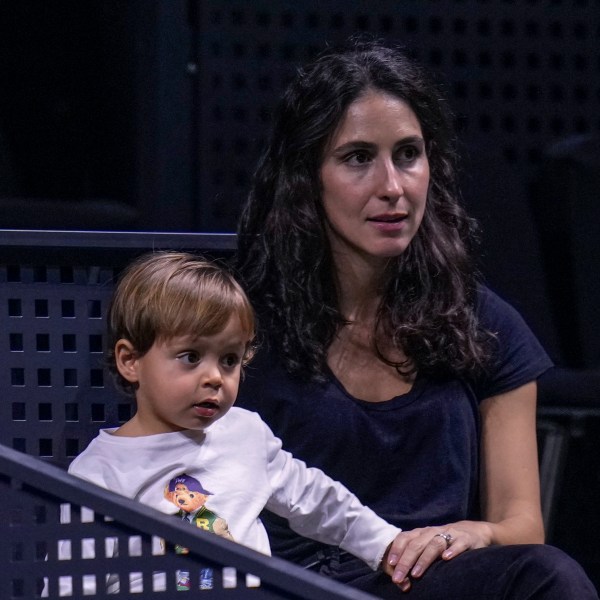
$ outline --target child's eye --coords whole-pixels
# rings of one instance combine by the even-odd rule
[[[185,352],[178,355],[177,359],[181,361],[182,363],[191,365],[200,362],[200,354],[194,351],[188,351],[190,352]]]

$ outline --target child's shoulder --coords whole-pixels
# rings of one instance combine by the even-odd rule
[[[117,429],[115,427],[108,430],[100,430],[96,437],[91,440],[87,447],[76,456],[71,463],[71,467],[84,464],[96,460],[100,457],[105,457],[107,451],[105,446],[108,439],[113,436],[110,434]]]
[[[235,423],[257,426],[264,423],[258,413],[239,407],[233,406],[224,417],[217,422],[228,426]]]
[[[275,436],[269,427],[263,420],[257,412],[237,407],[232,407],[227,414],[212,425],[207,431],[208,435],[207,440],[209,443],[216,442],[216,440],[229,440],[234,439],[238,440],[238,448],[245,447],[249,447],[256,448],[260,446],[269,445],[275,440]]]
[[[247,438],[251,437],[255,440],[255,436],[265,436],[268,432],[271,436],[270,430],[257,412],[234,406],[220,419],[210,427],[208,431],[218,431],[220,435],[239,435],[243,438]]]

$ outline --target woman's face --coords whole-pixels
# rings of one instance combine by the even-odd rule
[[[328,224],[329,236],[335,260],[372,261],[397,256],[407,248],[420,226],[424,213],[429,182],[429,165],[420,124],[415,114],[406,102],[383,92],[371,90],[351,104],[326,149],[321,168],[322,201]]]

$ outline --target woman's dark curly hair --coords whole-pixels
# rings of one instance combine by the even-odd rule
[[[474,308],[477,280],[471,256],[476,226],[460,205],[456,179],[454,139],[451,117],[439,93],[417,65],[398,50],[374,42],[360,43],[342,51],[328,51],[300,72],[287,89],[276,112],[270,140],[255,173],[252,188],[239,224],[237,268],[258,314],[262,333],[270,347],[280,352],[288,372],[320,380],[325,374],[327,350],[340,326],[346,322],[339,310],[333,263],[322,206],[320,172],[324,151],[350,104],[370,90],[378,90],[407,102],[420,120],[430,167],[430,182],[425,212],[421,227],[405,252],[389,261],[386,282],[378,316],[378,329],[390,335],[409,360],[398,364],[379,356],[405,374],[415,370],[430,376],[477,374],[485,364],[488,356],[485,333],[479,330]]]

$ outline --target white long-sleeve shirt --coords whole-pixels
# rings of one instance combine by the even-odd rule
[[[234,540],[265,554],[271,554],[266,531],[258,517],[264,507],[287,519],[293,529],[302,535],[332,545],[336,545],[362,559],[373,569],[377,569],[388,546],[400,530],[389,524],[360,502],[351,492],[318,469],[310,468],[281,448],[281,443],[256,413],[235,407],[204,431],[189,431],[130,437],[112,435],[114,429],[104,429],[71,464],[69,472],[81,478],[150,506],[164,513],[179,513],[175,504],[165,497],[165,488],[178,476],[185,474],[199,481],[203,489],[209,493],[205,507],[225,522]]]

